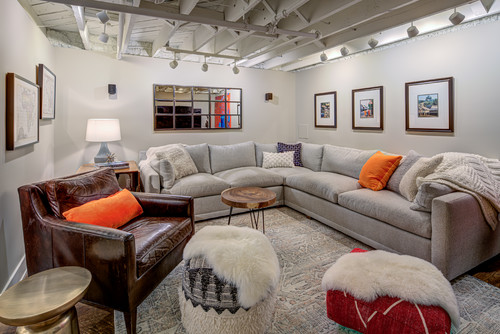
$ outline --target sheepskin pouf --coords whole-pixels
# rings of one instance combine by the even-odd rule
[[[457,302],[450,284],[437,268],[428,262],[411,256],[395,254],[379,250],[367,252],[356,248],[349,254],[342,256],[325,274],[322,281],[322,287],[326,292],[327,316],[350,333],[384,334],[397,333],[420,334],[455,333],[459,326],[460,321]]]
[[[179,290],[179,296],[182,321],[184,327],[188,333],[217,334],[239,334],[264,333],[271,322],[276,299],[276,293],[280,272],[278,259],[270,242],[260,231],[246,227],[224,226],[207,226],[196,233],[186,246],[184,250],[184,271],[182,285]]]

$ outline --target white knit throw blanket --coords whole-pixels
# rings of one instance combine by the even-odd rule
[[[427,182],[435,182],[444,184],[456,190],[468,193],[477,199],[486,220],[492,229],[495,230],[499,221],[500,201],[500,161],[496,159],[490,159],[479,155],[451,152],[438,154],[444,157],[441,164],[437,166],[433,173],[423,178],[417,178],[417,185]]]
[[[458,330],[460,323],[460,319],[457,301],[450,283],[435,266],[424,260],[412,256],[395,254],[380,250],[376,250],[363,253],[352,253],[341,256],[326,272],[322,280],[322,287],[324,291],[331,290],[345,291],[358,299],[370,302],[381,296],[396,297],[415,304],[440,306],[449,314],[453,327]]]

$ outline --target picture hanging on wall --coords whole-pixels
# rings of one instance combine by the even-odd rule
[[[56,78],[55,74],[42,64],[37,65],[37,83],[40,88],[40,119],[55,119],[55,109],[56,87]]]
[[[337,97],[336,90],[332,92],[321,93],[315,94],[315,127],[323,127],[336,128],[337,126],[336,120],[337,114]]]
[[[378,86],[376,87],[372,87],[352,90],[352,128],[362,130],[383,130],[383,86]]]
[[[453,99],[453,77],[443,78],[423,81],[411,82],[405,84],[406,115],[406,131],[423,132],[453,132],[453,112],[454,108]]]
[[[39,86],[24,78],[13,73],[7,73],[6,78],[6,150],[13,150],[28,145],[39,142]]]

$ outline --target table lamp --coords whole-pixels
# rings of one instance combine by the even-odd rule
[[[119,119],[88,119],[87,123],[86,136],[86,141],[91,142],[101,142],[100,150],[94,158],[94,163],[103,163],[107,162],[108,157],[111,153],[108,148],[107,142],[121,140],[120,126]]]

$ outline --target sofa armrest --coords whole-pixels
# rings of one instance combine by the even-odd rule
[[[500,252],[500,229],[492,230],[485,220],[479,204],[472,195],[461,192],[455,192],[435,198],[432,203],[431,221],[432,225],[431,248],[431,260],[443,273],[446,278],[450,280],[494,256]]]
[[[148,193],[160,193],[161,191],[160,177],[158,173],[148,164],[145,163],[140,165],[140,177],[142,185],[141,185],[143,190]]]
[[[154,217],[164,217],[168,216],[173,217],[191,217],[194,211],[193,204],[193,198],[189,196],[185,196],[165,194],[157,194],[147,193],[131,192],[135,197],[143,208],[144,215]]]

